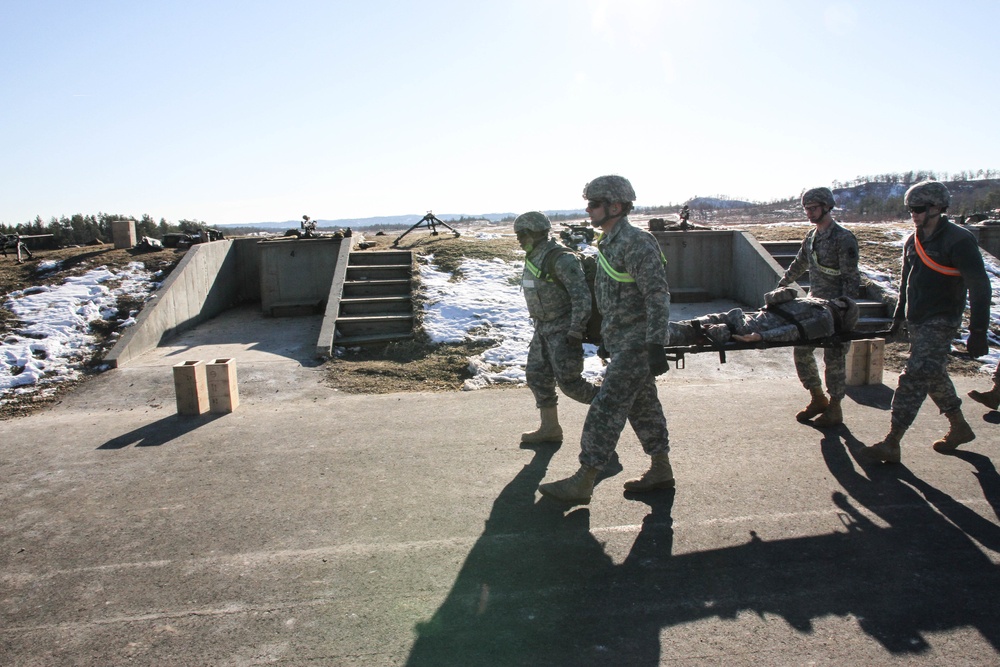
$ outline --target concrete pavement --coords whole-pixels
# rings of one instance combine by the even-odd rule
[[[885,434],[893,376],[883,386],[852,392],[845,406],[846,427],[823,432],[793,420],[807,396],[794,379],[790,350],[734,353],[723,367],[710,355],[696,355],[658,381],[672,436],[677,492],[625,498],[620,484],[648,463],[628,427],[618,448],[621,470],[610,468],[588,507],[566,508],[538,496],[536,484],[576,470],[577,440],[570,436],[561,448],[520,449],[517,436],[538,418],[527,390],[352,396],[329,390],[311,359],[319,317],[261,320],[248,310],[217,318],[127,367],[105,373],[48,411],[0,426],[0,665],[743,665],[1000,664],[1000,479],[994,466],[1000,435],[997,415],[968,400],[964,408],[979,437],[954,456],[937,455],[929,446],[948,426],[928,401],[904,442],[903,465],[869,465],[854,454]],[[188,418],[175,415],[170,366],[186,359],[237,358],[242,405],[234,414]],[[559,409],[566,434],[580,434],[586,407],[563,400]],[[957,378],[959,393],[988,384]]]

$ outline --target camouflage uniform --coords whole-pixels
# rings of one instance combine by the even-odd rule
[[[529,348],[526,367],[526,381],[534,396],[538,408],[557,406],[556,384],[570,398],[585,403],[590,403],[597,391],[596,387],[582,378],[583,364],[582,349],[578,346],[569,346],[566,333],[573,331],[582,335],[591,313],[591,294],[579,261],[572,253],[560,251],[561,246],[550,238],[527,254],[522,281],[528,311],[534,326],[534,332]]]
[[[604,346],[611,356],[604,380],[588,411],[582,434],[580,461],[582,465],[600,469],[607,463],[615,449],[626,420],[631,424],[645,452],[650,455],[665,454],[670,450],[667,425],[650,368],[646,344],[660,344],[667,339],[670,295],[660,247],[652,235],[631,225],[624,216],[598,242],[598,248],[612,271],[629,274],[616,281],[604,268],[598,269],[595,284],[597,304],[603,316],[601,332]]]
[[[819,232],[814,228],[807,233],[794,260],[777,285],[786,286],[793,282],[808,270],[810,281],[809,292],[811,296],[828,299],[844,296],[857,299],[860,286],[860,275],[858,267],[858,245],[855,235],[836,222],[832,222],[826,230]],[[832,398],[841,399],[846,395],[846,354],[848,349],[847,345],[824,349],[825,377],[827,388]],[[816,346],[796,346],[794,350],[794,360],[799,379],[807,390],[821,389],[822,385],[814,354]]]
[[[765,343],[790,342],[801,340],[803,330],[809,339],[832,336],[840,330],[838,323],[841,317],[829,300],[806,297],[794,299],[780,304],[780,308],[791,317],[798,326],[767,308],[748,313],[739,308],[723,313],[710,314],[691,320],[669,323],[669,345],[696,345],[703,335],[701,327],[713,324],[726,325],[729,334],[744,335],[759,333]]]
[[[942,216],[938,226],[928,238],[921,238],[922,247],[933,261],[959,270],[960,276],[944,275],[926,266],[917,254],[913,234],[905,240],[898,303],[894,318],[898,320],[905,318],[910,340],[910,354],[892,401],[892,423],[905,428],[912,424],[925,397],[929,395],[941,412],[948,413],[962,406],[947,371],[947,361],[952,341],[958,337],[968,293],[971,313],[970,328],[986,329],[988,323],[991,287],[975,237]]]

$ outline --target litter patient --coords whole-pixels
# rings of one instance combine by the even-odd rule
[[[855,301],[847,297],[828,299],[796,296],[795,288],[784,287],[765,294],[765,308],[748,313],[738,308],[722,313],[709,314],[695,319],[673,322],[668,324],[669,346],[711,344],[722,346],[731,341],[749,343],[761,341],[770,343],[803,341],[825,338],[844,332],[851,332],[858,321],[859,309]]]

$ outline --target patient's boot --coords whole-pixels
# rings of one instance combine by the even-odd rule
[[[812,424],[822,427],[832,427],[843,423],[843,417],[841,405],[841,399],[837,398],[830,398],[828,406]]]
[[[558,421],[558,412],[556,406],[540,408],[541,424],[537,430],[530,432],[522,433],[521,438],[521,443],[532,444],[544,442],[556,442],[561,443],[563,439],[563,433],[560,425]]]
[[[667,453],[652,455],[650,468],[639,478],[626,481],[623,486],[625,490],[631,492],[643,492],[661,489],[674,488],[675,482],[669,458]]]
[[[560,501],[577,504],[586,504],[590,502],[596,478],[599,470],[593,467],[582,465],[577,472],[568,478],[548,483],[540,484],[538,488],[541,493],[545,495]]]
[[[796,419],[800,422],[806,422],[823,413],[829,406],[829,402],[821,387],[810,388],[810,392],[812,396],[811,402],[802,410],[796,414]]]
[[[882,441],[872,446],[863,448],[862,452],[866,455],[877,460],[888,463],[899,463],[901,459],[900,442],[907,428],[894,424],[892,424],[889,432]]]
[[[960,409],[956,409],[944,414],[950,421],[950,428],[947,434],[941,439],[933,443],[933,449],[940,453],[946,453],[954,451],[959,445],[970,442],[976,437],[970,426],[965,419]]]
[[[997,410],[1000,405],[1000,383],[995,382],[993,388],[987,392],[980,392],[972,389],[967,395],[974,400],[988,407],[992,410]]]

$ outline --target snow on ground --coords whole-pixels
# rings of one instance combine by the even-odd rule
[[[485,340],[496,341],[494,346],[469,361],[474,377],[466,381],[464,389],[476,389],[497,383],[524,383],[528,347],[533,333],[519,279],[524,267],[522,261],[508,262],[500,259],[488,260],[467,260],[461,265],[462,280],[453,280],[450,274],[434,269],[432,256],[419,258],[421,278],[427,299],[424,309],[424,328],[432,341],[438,343]],[[593,378],[603,375],[603,366],[594,346],[585,345],[584,377]]]
[[[98,341],[90,332],[90,324],[97,320],[119,320],[119,328],[135,323],[128,312],[120,319],[116,304],[121,295],[144,299],[156,288],[155,275],[145,270],[142,263],[131,263],[119,272],[100,267],[79,276],[68,278],[61,285],[32,287],[6,295],[4,305],[24,324],[0,341],[0,397],[51,390],[51,385],[78,377],[82,363],[86,362],[94,352]],[[41,262],[38,268],[39,274],[58,269],[57,262]]]

